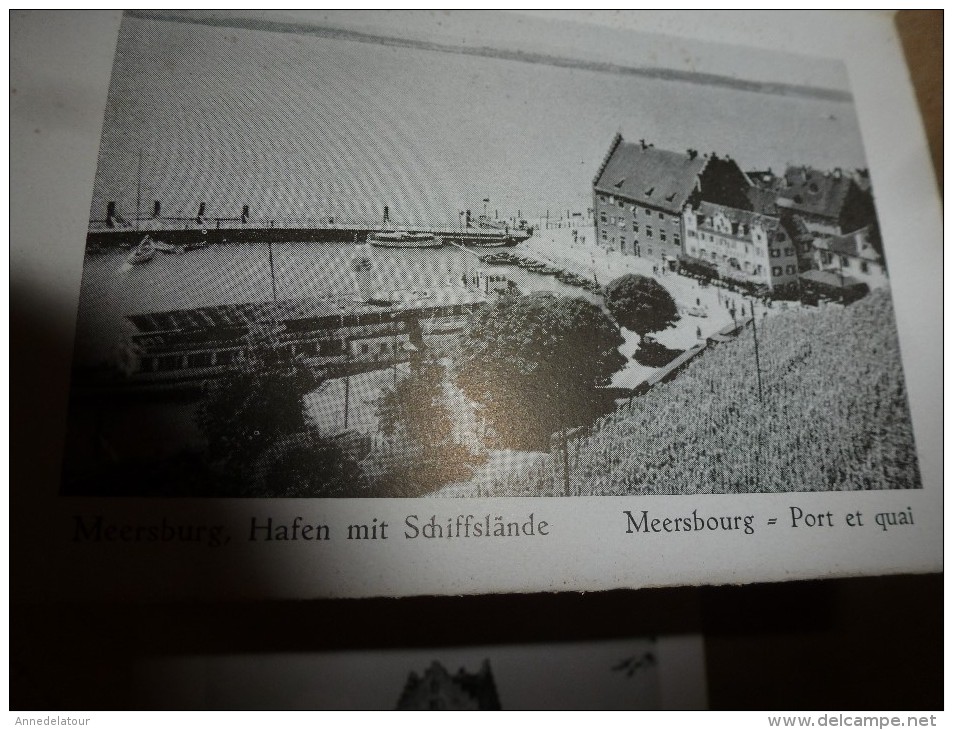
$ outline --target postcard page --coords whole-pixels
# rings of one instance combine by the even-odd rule
[[[763,581],[939,570],[941,547],[939,204],[913,96],[888,14],[657,14],[557,16],[484,13],[283,13],[131,11],[125,13],[13,15],[13,278],[19,317],[56,341],[29,354],[54,374],[47,397],[57,417],[27,430],[34,457],[14,481],[11,520],[23,598],[353,597],[582,590]],[[21,374],[34,393],[45,390],[41,374]]]

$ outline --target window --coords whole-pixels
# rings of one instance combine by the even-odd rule
[[[646,216],[651,216],[652,211],[650,209],[646,208],[644,210]]]
[[[361,353],[366,355],[369,351],[369,346],[367,343],[363,343],[362,345],[361,343]]]
[[[623,208],[624,206],[624,204],[622,200],[621,199],[617,201],[617,203],[619,208]]]
[[[605,229],[604,228],[601,232],[601,236],[602,240],[607,240],[607,233]]]
[[[664,214],[660,212],[658,213],[658,217],[660,220],[664,220]]]
[[[844,267],[849,267],[849,260],[847,257],[841,256],[840,258],[841,266]]]
[[[795,252],[793,247],[786,247],[784,251],[785,252],[785,256],[793,256]]]
[[[778,266],[774,266],[773,268],[772,266],[772,275],[777,277],[782,275],[782,267]]]
[[[601,211],[600,214],[600,221],[605,224],[607,221],[607,217],[605,211]]]
[[[212,360],[212,352],[204,352],[202,353],[194,353],[188,356],[188,363],[190,367],[211,367],[213,363]]]
[[[862,273],[868,273],[869,271],[869,267],[867,262],[861,262],[860,265],[860,269]]]
[[[625,247],[626,241],[625,236],[620,236],[620,251],[623,252],[625,251]]]
[[[653,237],[653,232],[651,227],[647,226],[645,230],[646,236],[646,237],[651,238]]]
[[[667,240],[667,233],[664,229],[660,229],[660,240],[664,242],[665,241]]]
[[[632,228],[634,233],[638,233],[639,231],[639,225],[637,221],[633,219]]]
[[[780,249],[772,249],[774,248],[770,249],[770,255],[772,258],[776,258],[780,256]]]
[[[653,249],[650,247],[648,247],[647,250],[647,255],[650,256],[653,254]]]
[[[180,368],[181,364],[181,357],[178,355],[170,355],[166,356],[162,356],[157,359],[157,369],[161,371],[166,371]]]
[[[786,265],[786,272],[787,274],[792,275],[796,273],[795,268],[796,267],[792,265],[788,265],[787,267]]]
[[[680,234],[676,233],[673,236],[673,240],[675,245],[680,246],[681,244]]]
[[[687,232],[688,237],[691,238],[695,238],[697,233],[693,230],[689,229]]]
[[[601,202],[605,203],[607,200],[605,195],[601,195],[600,193],[599,198],[600,202]]]

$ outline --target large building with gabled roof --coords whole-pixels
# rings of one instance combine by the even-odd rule
[[[597,241],[604,247],[624,253],[660,260],[674,260],[680,255],[686,234],[685,215],[702,200],[738,208],[750,208],[746,192],[752,183],[733,159],[719,157],[714,153],[703,155],[692,149],[682,153],[659,149],[641,139],[638,143],[627,142],[617,133],[593,181],[594,212]]]

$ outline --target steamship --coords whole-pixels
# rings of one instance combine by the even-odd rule
[[[438,281],[412,289],[381,291],[371,289],[373,261],[366,255],[356,255],[352,263],[355,286],[351,296],[256,302],[130,314],[125,318],[133,328],[120,351],[118,361],[122,387],[135,386],[137,390],[200,389],[206,381],[226,375],[248,361],[253,339],[267,339],[270,355],[278,360],[302,363],[327,379],[384,368],[422,356],[424,352],[436,357],[451,356],[470,315],[513,286],[505,277],[474,269],[444,276]]]

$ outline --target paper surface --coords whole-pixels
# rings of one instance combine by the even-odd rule
[[[314,597],[579,590],[929,571],[940,568],[939,331],[939,203],[909,86],[890,19],[869,15],[756,16],[732,31],[727,15],[716,46],[692,15],[634,15],[627,30],[515,15],[345,14],[80,15],[98,42],[35,59],[36,40],[65,31],[63,14],[15,16],[13,134],[24,150],[14,161],[14,289],[64,314],[79,300],[71,384],[62,474],[15,498],[20,544],[56,580],[30,581],[25,594],[112,597]],[[610,284],[627,273],[653,280],[672,296],[674,311],[628,316],[629,300]],[[62,200],[52,216],[25,192],[40,187]],[[78,110],[73,116],[44,115],[43,103]],[[79,50],[90,58],[82,75],[67,60]],[[56,301],[46,283],[63,281]],[[80,87],[89,103],[68,99]]]

